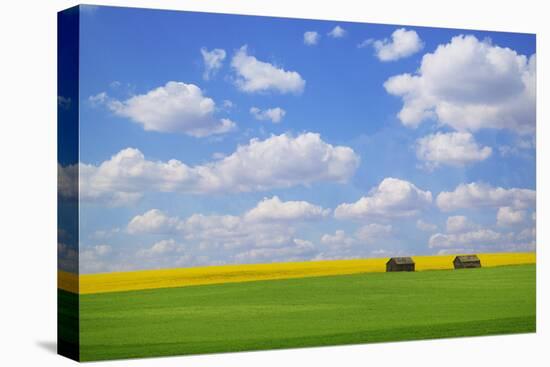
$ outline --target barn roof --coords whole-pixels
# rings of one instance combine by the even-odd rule
[[[459,255],[461,256],[456,256],[455,260],[458,260],[464,263],[467,262],[479,262],[480,260],[477,255]]]
[[[402,265],[407,264],[414,264],[414,262],[412,258],[410,257],[393,257],[387,262],[392,262],[392,261],[396,264]]]

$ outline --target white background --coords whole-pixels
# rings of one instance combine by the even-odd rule
[[[33,1],[4,1],[0,13],[0,304],[0,366],[66,366],[74,363],[55,354],[56,316],[56,12],[78,3],[73,1],[53,0]],[[353,21],[537,33],[537,63],[538,67],[537,182],[538,334],[376,344],[263,352],[105,362],[97,365],[124,366],[289,366],[377,365],[444,366],[482,365],[517,366],[537,366],[548,360],[550,306],[548,296],[549,263],[546,249],[549,191],[549,148],[548,107],[541,102],[548,101],[549,31],[548,10],[544,9],[545,1],[514,1],[460,0],[446,1],[402,0],[355,1],[349,0],[328,1],[270,0],[181,1],[120,0],[116,1],[96,1],[97,4],[161,8]]]

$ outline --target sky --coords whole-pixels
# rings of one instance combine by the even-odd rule
[[[79,235],[60,236],[60,258],[79,245],[79,272],[86,273],[195,266],[421,255],[535,250],[535,129],[536,55],[534,35],[495,32],[153,10],[83,6],[80,12],[80,72],[78,106],[65,96],[58,96],[60,109],[80,108],[79,164],[60,164],[60,176],[78,172],[80,188]],[[59,188],[62,198],[75,200],[75,191]]]

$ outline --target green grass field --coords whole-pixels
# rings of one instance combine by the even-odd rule
[[[512,333],[534,332],[536,327],[535,264],[492,268],[430,271],[411,273],[380,273],[264,281],[87,295],[80,295],[80,359],[84,361],[109,359],[298,347],[343,344]],[[59,305],[63,306],[63,294]]]

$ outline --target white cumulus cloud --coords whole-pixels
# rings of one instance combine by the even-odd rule
[[[180,245],[173,239],[164,239],[166,240],[161,240],[155,243],[149,248],[139,250],[136,254],[140,257],[154,257],[163,256],[169,254],[173,254],[179,252],[184,248]]]
[[[208,80],[215,75],[220,68],[221,68],[226,57],[226,51],[222,49],[214,49],[209,51],[205,48],[201,48],[201,54],[203,58],[204,66],[205,69],[203,75],[204,80]]]
[[[486,128],[499,129],[509,129],[521,134],[534,133],[535,126],[536,60],[535,55],[530,56],[520,55],[514,50],[493,45],[489,40],[479,41],[475,36],[461,36],[453,37],[450,43],[439,45],[435,51],[424,55],[419,70],[414,74],[402,74],[389,78],[384,85],[387,92],[402,98],[403,106],[398,116],[404,126],[415,127],[425,120],[434,119],[440,124],[447,125],[459,131],[475,131]]]
[[[356,240],[355,238],[347,235],[344,230],[336,230],[334,234],[325,234],[321,236],[321,243],[329,246],[344,247],[348,247],[355,244]]]
[[[107,244],[98,244],[100,245],[88,246],[84,246],[80,248],[77,259],[72,259],[76,262],[74,263],[78,262],[79,268],[80,273],[100,272],[105,272],[109,270],[108,262],[106,261],[108,256],[112,253],[113,250],[111,246]]]
[[[87,200],[104,199],[123,203],[125,198],[129,201],[137,199],[145,192],[175,192],[201,194],[212,193],[262,191],[275,188],[285,188],[300,185],[308,185],[318,182],[328,181],[342,183],[347,182],[359,165],[359,158],[351,148],[343,146],[334,146],[323,141],[319,134],[305,133],[295,137],[289,134],[274,135],[264,140],[253,139],[246,145],[239,146],[235,152],[221,159],[191,167],[180,161],[173,159],[165,162],[148,160],[139,150],[132,148],[125,149],[98,165],[80,164],[80,194],[82,199]]]
[[[477,144],[472,134],[465,132],[453,132],[451,133],[437,133],[426,136],[417,140],[416,145],[416,155],[418,159],[426,162],[427,168],[435,168],[441,165],[457,166],[461,167],[467,164],[483,161],[492,155],[492,150],[489,146],[482,147]]]
[[[282,202],[276,195],[271,198],[266,198],[259,202],[256,207],[250,210],[245,214],[244,218],[249,221],[286,221],[309,220],[317,219],[329,216],[330,210],[317,206],[305,201],[290,201]]]
[[[257,107],[251,107],[249,111],[252,116],[256,119],[262,121],[269,120],[274,123],[278,123],[282,121],[282,120],[286,114],[285,110],[279,107],[270,108],[263,110]]]
[[[176,216],[170,216],[157,209],[152,209],[131,219],[127,226],[127,232],[134,235],[143,234],[163,234],[172,236],[177,235],[188,243],[198,245],[202,250],[209,249],[230,250],[244,248],[279,248],[305,244],[294,237],[295,229],[291,226],[297,222],[322,219],[328,215],[329,211],[304,201],[282,201],[276,197],[269,199],[264,199],[253,208],[240,215],[213,215],[195,214],[183,219]],[[150,255],[182,248],[172,240],[168,242],[160,242],[151,248],[142,251],[142,255]]]
[[[144,94],[134,96],[124,101],[109,98],[103,101],[116,115],[128,118],[132,121],[143,126],[144,130],[149,131],[180,133],[196,137],[201,137],[229,132],[237,127],[233,121],[225,118],[219,119],[214,116],[216,106],[214,100],[204,96],[202,91],[197,85],[171,81],[165,85],[152,90]]]
[[[494,231],[490,229],[479,229],[474,231],[462,233],[450,234],[444,234],[438,233],[431,236],[429,240],[429,248],[448,248],[462,246],[472,247],[482,245],[492,245],[497,244],[505,238],[503,234]]]
[[[470,183],[468,184],[460,184],[454,191],[448,192],[441,192],[437,197],[436,202],[438,207],[444,211],[450,211],[462,209],[509,206],[516,208],[526,208],[535,204],[536,194],[535,190],[515,188],[506,189],[501,187],[494,187],[485,183]]]
[[[272,91],[276,91],[280,93],[289,93],[300,94],[303,92],[306,82],[297,71],[288,71],[266,62],[260,61],[255,57],[248,54],[247,46],[245,45],[238,50],[232,58],[231,65],[236,74],[236,84],[239,89],[248,93]]]
[[[431,205],[432,199],[432,195],[430,191],[424,191],[407,181],[394,178],[385,178],[379,185],[371,190],[368,195],[363,197],[354,203],[348,203],[340,204],[335,210],[335,217],[340,219],[349,218],[362,218],[371,216],[398,217],[411,216],[417,214],[423,209]]]
[[[448,233],[463,233],[478,227],[465,216],[458,215],[456,216],[451,216],[447,218],[446,225],[446,229]]]
[[[181,221],[180,229],[186,241],[199,243],[202,249],[214,249],[218,248],[223,249],[276,247],[285,246],[291,242],[294,234],[294,228],[282,223],[251,222],[244,220],[242,216],[228,215],[212,215],[195,214]]]
[[[107,93],[105,92],[101,92],[97,94],[89,97],[88,96],[88,101],[90,105],[94,107],[104,104],[108,101],[109,97]]]
[[[393,229],[391,224],[384,225],[375,223],[371,223],[363,226],[359,228],[356,232],[355,236],[357,240],[362,242],[369,243],[385,238],[392,234]]]
[[[176,217],[169,217],[163,212],[157,209],[152,209],[143,214],[135,216],[129,223],[126,230],[131,234],[144,233],[153,233],[162,234],[174,232],[180,229],[181,221]]]
[[[234,256],[235,261],[239,263],[253,263],[301,261],[314,257],[317,253],[314,245],[309,241],[301,239],[295,238],[288,245],[274,248],[256,248],[244,251],[239,253]]]
[[[492,229],[476,227],[476,228],[461,232],[446,234],[438,233],[431,236],[429,240],[429,248],[439,249],[438,254],[450,254],[484,252],[530,252],[535,250],[535,228],[531,227],[525,228],[517,232],[498,232]]]
[[[406,30],[405,28],[401,28],[394,31],[391,36],[391,40],[387,39],[379,40],[373,40],[372,44],[376,52],[378,59],[382,61],[393,61],[413,55],[422,49],[424,45],[417,33],[413,30]]]
[[[358,228],[353,235],[348,235],[344,230],[337,230],[332,234],[323,234],[320,239],[321,244],[328,246],[332,252],[335,250],[350,250],[352,247],[375,243],[377,241],[388,238],[392,235],[393,231],[392,225],[386,224],[386,225],[375,223],[369,223]]]
[[[333,38],[340,38],[344,37],[347,33],[347,31],[343,28],[338,25],[331,30],[331,31],[327,33],[328,35],[329,36]]]
[[[526,210],[515,210],[514,208],[507,206],[504,207],[500,207],[497,212],[497,225],[503,227],[513,226],[524,222],[526,218]]]
[[[319,42],[320,38],[320,36],[318,32],[312,31],[306,31],[303,36],[304,45],[305,44],[311,46],[311,45],[315,45]]]

